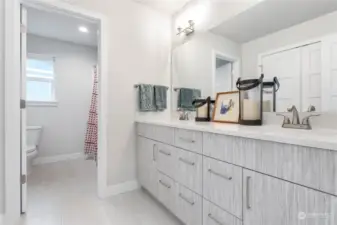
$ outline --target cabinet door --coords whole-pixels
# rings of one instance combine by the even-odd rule
[[[141,186],[148,190],[152,195],[156,197],[157,195],[157,181],[156,158],[156,153],[157,155],[156,148],[156,142],[153,141],[142,137],[138,136],[137,143],[137,151],[138,179]]]
[[[272,177],[258,173],[246,170],[244,170],[244,224],[248,225],[328,225],[337,224],[332,221],[336,218],[337,202],[337,198],[333,196],[301,186]]]

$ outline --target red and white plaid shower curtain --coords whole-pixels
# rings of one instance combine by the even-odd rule
[[[93,92],[92,96],[90,109],[89,113],[89,117],[87,125],[87,129],[85,143],[85,153],[87,157],[87,159],[89,159],[97,161],[98,139],[98,114],[97,110],[98,92],[98,77],[97,66],[94,66],[94,75]]]

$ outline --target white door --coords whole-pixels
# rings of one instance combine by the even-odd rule
[[[322,44],[322,73],[324,74],[322,77],[322,111],[330,111],[337,112],[337,35],[332,35],[323,39]]]
[[[21,213],[25,213],[27,209],[27,169],[26,146],[26,109],[25,105],[26,99],[26,70],[27,40],[26,32],[27,28],[27,12],[25,8],[21,5]]]
[[[301,80],[302,88],[302,107],[301,111],[303,112],[307,111],[307,110],[310,105],[315,106],[317,112],[322,112],[322,99],[321,101],[322,95],[322,90],[321,86],[322,76],[322,68],[321,64],[322,60],[321,42],[305,46],[301,48],[301,55],[302,73]]]
[[[276,112],[286,112],[288,108],[294,105],[299,109],[301,108],[300,88],[301,72],[301,52],[299,48],[295,48],[290,50],[277,53],[270,55],[264,56],[261,61],[263,68],[263,72],[265,76],[265,80],[272,80],[276,76],[280,83],[280,88],[276,94]],[[272,102],[272,96],[264,94],[264,100]]]

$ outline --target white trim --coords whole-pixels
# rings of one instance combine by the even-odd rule
[[[4,214],[0,214],[0,225],[5,225],[4,220]]]
[[[58,101],[33,101],[27,100],[26,105],[27,103],[27,107],[57,107],[58,105]]]
[[[133,181],[127,181],[127,182],[115,185],[108,186],[105,192],[104,198],[105,196],[105,198],[129,192],[139,189],[140,187],[139,183],[135,180],[131,180]]]
[[[212,52],[212,92],[214,97],[216,97],[215,87],[216,77],[216,60],[217,56],[219,56],[223,59],[231,62],[232,64],[232,75],[233,81],[232,79],[233,85],[232,83],[233,89],[234,90],[235,90],[235,86],[233,86],[235,82],[235,81],[234,73],[237,73],[237,78],[241,76],[240,72],[241,68],[241,62],[240,58],[225,54],[219,51],[213,49]],[[239,71],[235,71],[235,69],[237,70]]]
[[[80,153],[74,153],[70,154],[66,154],[53,156],[39,157],[33,160],[33,165],[37,165],[53,163],[63,161],[78,159],[83,159],[85,158],[84,154]]]
[[[71,15],[92,20],[98,22],[100,26],[99,51],[99,67],[100,72],[99,83],[99,101],[98,110],[99,116],[98,159],[98,185],[98,197],[104,197],[106,193],[107,187],[107,121],[108,115],[107,111],[108,101],[107,91],[108,67],[108,51],[109,31],[108,20],[104,15],[91,11],[85,10],[76,6],[64,2],[45,0],[5,0],[5,45],[5,139],[5,217],[7,224],[14,224],[19,220],[20,216],[20,143],[17,141],[20,136],[20,110],[19,106],[20,94],[20,67],[16,66],[20,64],[20,4],[45,10],[54,11]]]

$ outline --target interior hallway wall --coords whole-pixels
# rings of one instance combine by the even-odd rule
[[[27,49],[28,53],[32,53],[56,57],[54,65],[56,94],[56,99],[58,103],[57,107],[39,106],[27,107],[27,125],[42,126],[43,128],[39,149],[39,156],[51,156],[84,152],[84,144],[87,125],[88,114],[92,95],[93,77],[93,66],[97,64],[97,48],[85,46],[32,35],[28,35],[27,40]]]

